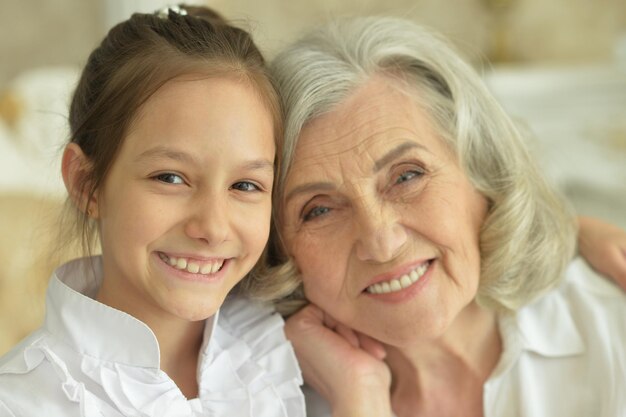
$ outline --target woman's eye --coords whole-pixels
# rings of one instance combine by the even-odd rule
[[[305,222],[316,218],[329,212],[330,212],[330,208],[322,206],[317,206],[306,212],[306,214],[302,217]]]
[[[171,173],[164,173],[162,174],[156,175],[154,178],[158,181],[169,184],[184,184],[185,182],[181,176]]]
[[[233,184],[231,188],[240,191],[248,192],[257,191],[261,191],[260,187],[253,183],[246,181],[243,181]]]
[[[411,171],[406,171],[401,173],[396,179],[395,184],[400,184],[414,179],[419,177],[423,175],[423,172],[415,170],[409,170]]]

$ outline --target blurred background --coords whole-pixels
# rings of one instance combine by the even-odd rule
[[[207,4],[251,31],[268,58],[311,26],[336,16],[376,14],[402,16],[433,28],[449,37],[467,59],[475,66],[506,109],[533,134],[530,145],[550,179],[565,193],[579,213],[597,216],[626,228],[626,0],[431,0],[208,0],[189,3]],[[59,260],[76,254],[55,246],[59,211],[65,196],[60,174],[60,153],[68,135],[66,120],[68,102],[82,65],[109,28],[135,11],[152,12],[170,2],[151,0],[3,0],[0,20],[0,355],[41,323],[46,281]]]

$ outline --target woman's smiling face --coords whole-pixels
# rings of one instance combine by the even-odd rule
[[[282,232],[288,252],[300,270],[307,298],[347,325],[387,343],[401,345],[421,338],[430,339],[440,336],[475,298],[480,278],[479,232],[487,210],[486,200],[473,187],[450,149],[437,134],[425,111],[388,79],[377,77],[368,81],[332,111],[315,119],[303,129],[286,183],[282,207]]]

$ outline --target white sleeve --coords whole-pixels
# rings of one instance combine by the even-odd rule
[[[0,417],[17,417],[6,405],[0,398]]]

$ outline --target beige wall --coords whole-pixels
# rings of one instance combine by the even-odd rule
[[[626,1],[622,0],[316,0],[309,1],[267,0],[257,2],[249,0],[214,0],[210,3],[230,17],[242,16],[258,22],[257,35],[270,54],[293,37],[301,30],[326,19],[331,16],[362,14],[390,14],[404,16],[443,32],[457,43],[460,49],[473,59],[491,54],[498,43],[504,44],[505,59],[520,61],[544,61],[569,63],[587,61],[610,60],[613,53],[613,47],[618,37],[626,35]]]
[[[90,0],[3,0],[0,15],[0,87],[22,70],[36,66],[53,65],[80,64],[84,62],[91,49],[95,46],[103,32],[99,21],[100,7],[98,1]]]
[[[208,0],[208,3],[230,18],[245,19],[252,28],[260,43],[270,55],[283,44],[290,41],[299,31],[331,16],[350,14],[392,14],[405,16],[435,28],[450,36],[469,57],[475,60],[480,56],[488,55],[494,39],[500,39],[505,46],[503,56],[509,59],[529,61],[573,62],[607,60],[611,58],[613,46],[618,36],[626,36],[626,1],[619,0],[307,0]],[[0,18],[0,88],[9,79],[25,68],[44,65],[81,64],[104,33],[104,4],[94,0],[8,0],[3,2]],[[512,2],[497,13],[487,6]]]

